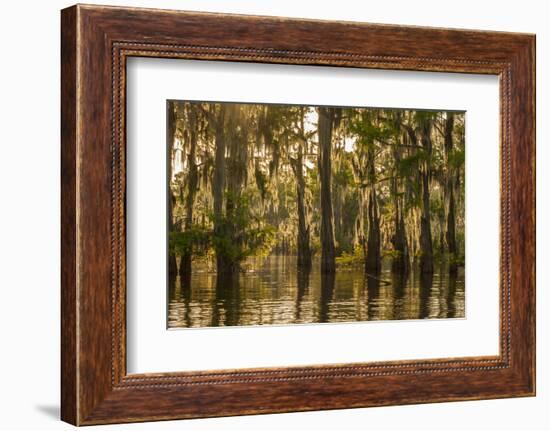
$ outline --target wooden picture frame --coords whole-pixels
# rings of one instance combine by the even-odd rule
[[[65,422],[81,425],[360,407],[525,396],[535,395],[535,35],[337,22],[79,5],[62,10],[61,41],[61,102],[62,236],[61,417]],[[500,355],[492,357],[472,357],[338,365],[130,375],[126,374],[125,324],[125,64],[130,56],[310,65],[324,65],[382,69],[492,74],[500,77],[501,196],[500,327]]]

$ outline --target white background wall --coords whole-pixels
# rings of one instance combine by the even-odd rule
[[[2,338],[0,350],[0,428],[8,430],[62,430],[71,427],[58,421],[59,399],[59,138],[59,10],[72,4],[64,0],[3,2],[0,17],[2,56],[0,71],[0,263],[0,324]],[[550,30],[545,2],[536,0],[494,1],[464,0],[453,2],[444,1],[400,0],[371,2],[346,0],[331,1],[261,0],[251,1],[239,0],[136,0],[112,2],[105,0],[107,4],[358,21],[527,32],[537,33],[537,58],[538,222],[538,320],[538,397],[532,398],[286,414],[99,427],[95,429],[202,430],[313,429],[317,430],[354,429],[463,430],[467,429],[530,430],[548,429],[550,422],[550,352],[549,331],[550,296],[543,291],[550,274],[544,263],[548,260],[550,233],[542,221],[550,216],[550,196],[546,190],[550,183],[550,170],[543,171],[550,162],[550,152],[544,144],[549,139],[550,96],[548,89],[550,82]]]

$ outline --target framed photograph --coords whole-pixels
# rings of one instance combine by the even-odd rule
[[[76,425],[82,425],[528,396],[535,395],[535,35],[81,5],[62,10],[61,42],[62,56],[62,346],[61,419]]]

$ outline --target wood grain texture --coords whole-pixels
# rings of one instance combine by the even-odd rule
[[[535,212],[534,74],[535,40],[533,35],[228,15],[79,5],[62,11],[62,409],[62,419],[76,425],[355,407],[533,395],[535,390]],[[495,74],[501,77],[501,304],[500,353],[498,357],[468,358],[280,368],[127,375],[125,353],[125,136],[126,58],[137,56],[233,61]]]
[[[61,184],[61,252],[62,257],[61,276],[62,289],[61,294],[61,311],[62,315],[61,336],[61,416],[63,420],[72,423],[77,422],[78,399],[77,392],[77,343],[76,254],[76,207],[76,111],[77,97],[76,68],[77,60],[76,37],[77,31],[76,22],[76,9],[72,8],[62,15],[61,30]]]

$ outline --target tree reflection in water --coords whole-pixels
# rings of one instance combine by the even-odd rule
[[[296,294],[295,315],[295,321],[299,322],[301,318],[301,304],[306,293],[308,291],[311,268],[307,267],[297,269],[296,274],[297,290]]]
[[[326,273],[320,273],[320,281],[319,310],[319,315],[318,322],[323,323],[330,322],[330,307],[334,297],[335,286],[336,276],[334,272],[330,272]]]
[[[362,268],[337,270],[336,273],[321,274],[315,261],[311,269],[296,270],[296,260],[290,257],[269,256],[271,257],[248,259],[245,271],[238,274],[219,276],[204,265],[195,262],[193,274],[188,277],[179,277],[169,287],[168,328],[236,326],[308,323],[322,323],[439,318],[461,318],[465,317],[464,300],[464,273],[462,269],[453,273],[444,268],[432,274],[423,274],[414,267],[405,273],[393,274],[389,262],[384,262],[379,275],[366,275]]]

